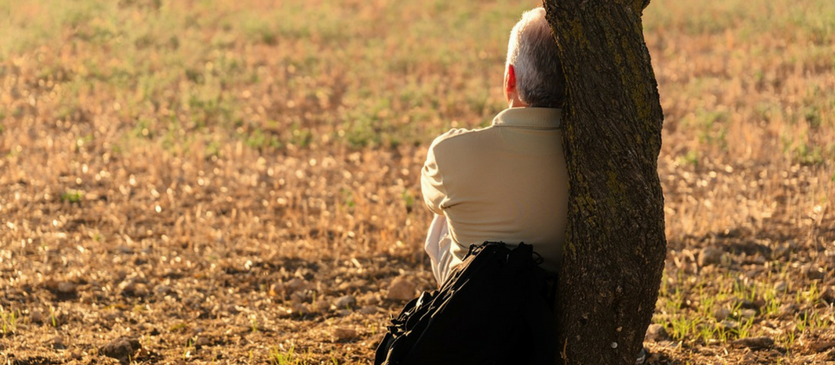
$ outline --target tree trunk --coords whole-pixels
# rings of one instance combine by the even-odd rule
[[[549,23],[557,40],[568,89],[568,102],[564,112],[564,145],[570,184],[569,212],[564,261],[560,269],[557,308],[560,333],[558,345],[562,362],[566,364],[634,364],[655,307],[666,253],[664,222],[663,195],[657,171],[657,160],[660,150],[663,119],[656,82],[642,30],[641,13],[650,0],[543,0]]]

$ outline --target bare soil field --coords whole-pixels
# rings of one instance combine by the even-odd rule
[[[422,203],[418,176],[430,141],[448,128],[485,126],[503,106],[501,85],[508,32],[523,10],[539,5],[534,1],[432,1],[403,3],[389,0],[232,1],[146,0],[52,2],[0,0],[0,163],[0,360],[4,364],[214,363],[219,364],[369,364],[389,318],[411,297],[436,286],[421,246],[431,215]],[[835,3],[828,0],[738,0],[690,2],[655,0],[644,13],[644,24],[665,111],[664,144],[658,164],[666,205],[668,258],[654,322],[645,344],[651,353],[648,364],[835,364],[835,52]]]

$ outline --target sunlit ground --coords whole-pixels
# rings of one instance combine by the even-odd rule
[[[421,203],[418,176],[430,140],[449,128],[485,126],[503,106],[501,85],[508,32],[523,10],[539,2],[357,1],[77,1],[70,3],[0,0],[0,165],[0,360],[19,364],[115,362],[120,337],[131,362],[260,363],[368,363],[389,317],[405,303],[388,297],[394,280],[423,291],[434,286],[421,246],[430,215]],[[646,342],[654,364],[818,363],[835,360],[835,218],[835,3],[830,1],[744,0],[690,2],[655,0],[644,14],[645,33],[658,79],[665,119],[659,172],[665,189],[669,254],[655,320],[670,336]],[[774,341],[760,349],[741,340],[759,337]]]

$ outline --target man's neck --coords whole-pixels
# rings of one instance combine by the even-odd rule
[[[518,97],[511,98],[513,99],[508,100],[509,108],[521,108],[528,107],[530,106],[518,99]]]

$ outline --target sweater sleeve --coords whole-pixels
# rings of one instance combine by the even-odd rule
[[[429,147],[426,161],[421,172],[421,188],[424,202],[433,213],[444,216],[444,210],[455,204],[451,201],[450,192],[454,195],[455,188],[452,184],[459,172],[454,170],[458,164],[461,148],[466,148],[467,144],[463,144],[457,139],[469,134],[475,130],[452,128],[447,132],[437,137]]]
[[[428,208],[434,213],[440,215],[444,215],[442,204],[447,197],[446,189],[443,183],[443,175],[441,169],[439,168],[435,153],[435,148],[438,143],[434,143],[429,148],[426,161],[421,172],[421,188],[424,201]]]

